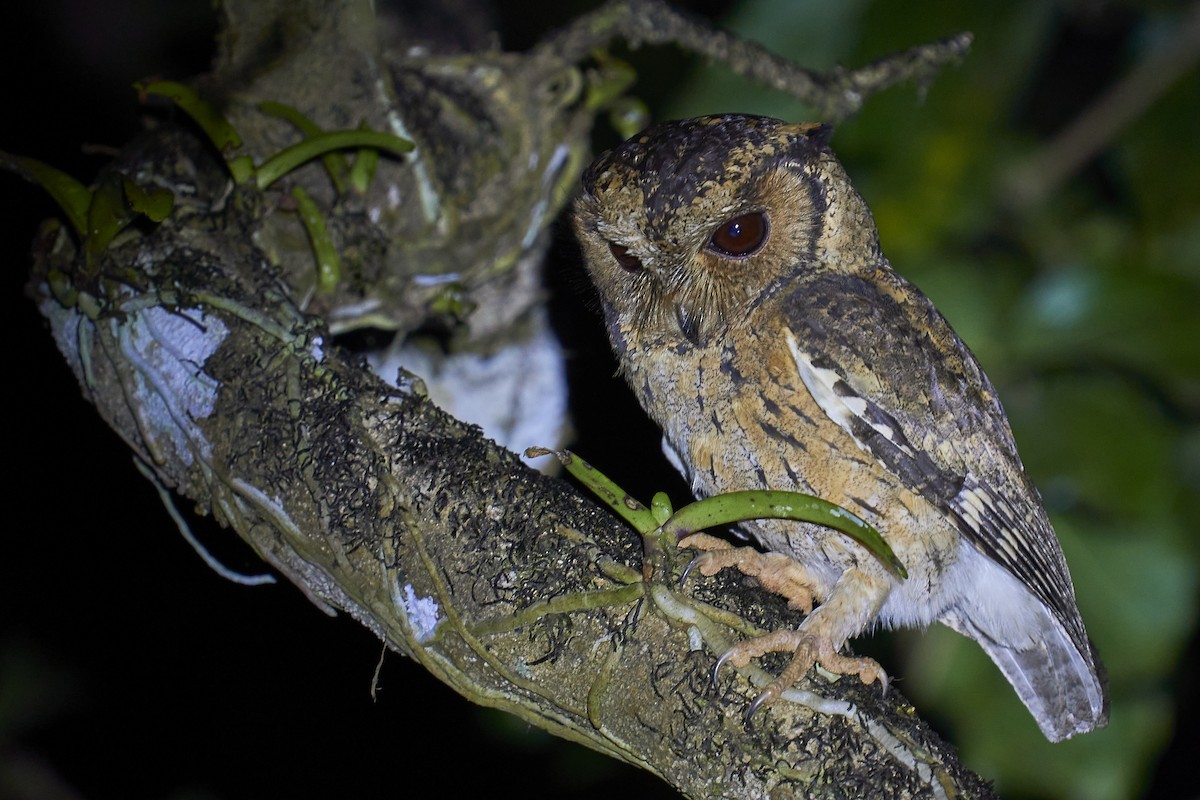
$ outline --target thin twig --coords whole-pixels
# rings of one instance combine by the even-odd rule
[[[1167,92],[1169,88],[1200,60],[1200,3],[1194,3],[1184,17],[1183,24],[1167,44],[1149,54],[1044,147],[1014,171],[1004,196],[1011,207],[1022,207],[1039,203],[1049,196],[1114,140],[1126,127],[1143,114]]]
[[[857,70],[834,69],[824,73],[805,69],[755,43],[711,27],[706,21],[686,15],[657,0],[626,0],[610,3],[547,38],[539,48],[570,62],[579,62],[591,52],[621,38],[635,46],[642,44],[672,44],[727,65],[732,71],[797,98],[817,109],[829,122],[839,122],[857,113],[869,96],[906,81],[928,82],[944,67],[961,59],[971,46],[972,34],[964,33],[888,56]]]

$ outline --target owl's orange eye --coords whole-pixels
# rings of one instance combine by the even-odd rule
[[[644,268],[640,260],[635,256],[629,252],[628,248],[614,243],[609,243],[609,248],[612,255],[623,268],[631,272],[639,272]]]
[[[727,221],[717,228],[710,239],[709,248],[723,255],[734,257],[744,257],[758,251],[766,241],[769,227],[765,213],[755,212],[736,217]]]

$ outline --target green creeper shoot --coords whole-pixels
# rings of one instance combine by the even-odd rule
[[[765,518],[785,519],[822,525],[840,531],[864,546],[900,578],[907,578],[907,571],[890,547],[873,527],[856,515],[837,505],[807,494],[785,491],[759,490],[730,492],[695,501],[674,512],[665,493],[657,493],[649,510],[593,467],[569,451],[554,451],[543,448],[530,448],[525,451],[528,458],[554,454],[567,470],[644,536],[648,538],[661,531],[677,541],[688,535],[712,527]]]
[[[460,321],[465,319],[478,305],[469,298],[466,288],[462,283],[456,281],[444,285],[438,289],[437,294],[428,302],[428,308],[430,312]]]
[[[257,108],[265,113],[286,120],[294,126],[306,137],[314,137],[322,134],[322,129],[294,107],[281,103],[270,101],[262,101]],[[350,168],[345,155],[340,152],[329,152],[322,156],[322,162],[338,195],[344,195],[348,172]]]
[[[589,73],[585,101],[586,107],[590,110],[598,110],[607,108],[620,97],[636,82],[636,70],[627,62],[613,56],[606,51],[598,50],[592,54],[598,68]]]
[[[650,119],[649,111],[644,102],[624,94],[636,81],[636,71],[629,63],[613,56],[606,51],[598,50],[592,54],[597,68],[589,71],[585,102],[587,108],[595,111],[608,110],[610,123],[622,138],[629,138],[648,125]]]
[[[278,152],[256,167],[249,156],[237,156],[226,161],[234,181],[242,185],[252,179],[260,190],[267,188],[277,180],[308,161],[331,154],[341,149],[367,148],[405,154],[415,148],[413,143],[395,135],[365,129],[327,132],[321,130],[298,111],[283,104],[267,102],[259,106],[266,113],[284,118],[296,126],[306,135],[305,139]],[[193,88],[174,82],[135,83],[142,100],[151,95],[169,98],[194,120],[223,155],[242,145],[241,137],[233,126],[214,106],[200,98]],[[345,167],[344,158],[339,162],[325,162],[340,193]]]
[[[318,294],[328,294],[334,291],[341,276],[341,263],[339,254],[330,236],[323,216],[312,199],[304,189],[298,185],[293,187],[291,194],[297,205],[297,211],[311,243],[317,266],[317,283],[316,290]]]
[[[365,194],[374,176],[379,157],[379,151],[374,148],[362,148],[357,151],[350,172],[350,185],[360,194]],[[365,130],[365,123],[361,127]]]
[[[158,81],[147,83],[140,82],[133,84],[139,94],[139,99],[143,102],[151,95],[163,97],[171,100],[200,126],[210,140],[223,154],[241,146],[242,140],[237,131],[214,106],[199,97],[195,90],[183,84],[167,81]]]
[[[147,190],[143,189],[127,176],[120,173],[108,173],[91,192],[87,212],[87,224],[85,238],[86,253],[89,259],[97,256],[104,251],[116,236],[141,214],[158,224],[168,216],[174,205],[174,194],[160,186]]]
[[[643,101],[633,97],[626,96],[614,100],[609,107],[609,124],[624,138],[630,138],[649,124],[651,117],[649,109]]]
[[[345,131],[323,132],[288,147],[268,159],[255,170],[255,182],[259,189],[266,189],[275,181],[308,161],[336,150],[350,148],[372,148],[397,153],[405,153],[414,149],[415,145],[411,142],[394,135],[370,130],[349,130]]]
[[[673,512],[673,508],[668,496],[663,492],[659,492],[654,495],[651,504],[651,511],[655,519],[661,526],[666,524],[670,518]]]
[[[644,536],[650,535],[661,525],[653,512],[618,486],[602,473],[568,450],[556,451],[539,447],[532,447],[525,450],[525,455],[530,458],[552,455],[556,456],[565,469],[574,476],[622,518]]]

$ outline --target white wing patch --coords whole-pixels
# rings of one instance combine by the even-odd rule
[[[679,453],[668,439],[666,435],[663,435],[661,443],[661,449],[668,461],[691,486],[694,492],[699,492],[699,487],[692,473]]]
[[[800,349],[793,334],[788,330],[786,338],[802,381],[815,401],[825,414],[842,428],[864,451],[871,452],[870,446],[855,434],[855,421],[867,425],[892,443],[903,453],[911,458],[915,458],[915,454],[901,435],[890,425],[872,416],[868,411],[869,405],[866,399],[858,396],[844,379],[834,370],[815,366],[811,357]]]
[[[987,513],[984,500],[975,489],[965,487],[954,500],[960,513],[962,519],[977,532],[982,531],[983,515]]]

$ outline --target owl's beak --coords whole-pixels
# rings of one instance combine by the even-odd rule
[[[686,339],[694,346],[700,346],[700,333],[703,321],[702,313],[695,311],[691,311],[681,303],[676,303],[675,308],[675,316],[681,332]]]

